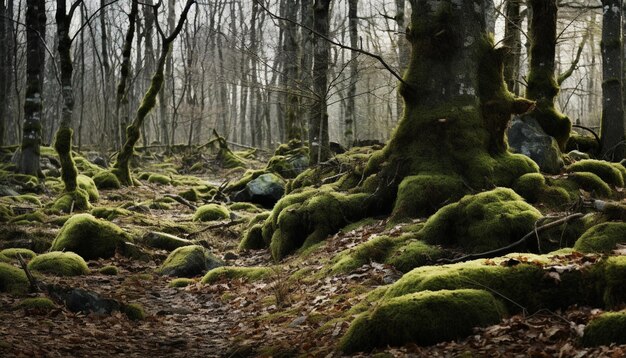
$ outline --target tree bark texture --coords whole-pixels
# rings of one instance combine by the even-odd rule
[[[520,9],[522,4],[522,0],[507,0],[505,10],[506,17],[505,20],[505,33],[502,45],[508,49],[505,59],[504,70],[504,76],[508,89],[513,93],[519,96],[519,83],[520,59],[522,46],[521,37],[522,22],[523,18],[521,15]]]
[[[133,0],[131,6],[131,10],[128,16],[129,22],[122,51],[122,61],[120,69],[121,74],[116,93],[116,104],[115,113],[116,123],[119,123],[120,127],[120,133],[124,132],[128,124],[129,101],[127,85],[129,80],[131,67],[131,53],[135,31],[135,27],[138,13],[138,0]],[[125,141],[125,134],[121,136],[121,140]]]
[[[330,154],[329,145],[328,119],[327,100],[328,76],[330,56],[330,44],[322,38],[316,36],[313,57],[313,87],[316,98],[311,108],[311,115],[309,125],[309,142],[311,161],[313,164],[322,162],[328,159]],[[316,0],[313,6],[314,16],[313,30],[325,37],[329,37],[329,16],[331,0]]]
[[[344,138],[346,146],[352,146],[354,139],[354,130],[353,128],[356,121],[356,108],[355,104],[356,100],[358,69],[358,55],[355,51],[351,51],[350,66],[349,85],[347,93],[346,105],[345,122]],[[349,0],[349,6],[348,13],[350,45],[353,48],[358,48],[358,0]]]

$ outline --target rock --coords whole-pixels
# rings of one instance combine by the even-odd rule
[[[579,161],[585,159],[590,159],[590,158],[589,154],[582,152],[578,150],[573,150],[566,154],[574,161]]]
[[[122,186],[119,180],[111,171],[102,171],[93,176],[93,180],[98,189],[118,189]]]
[[[238,201],[247,201],[259,204],[266,207],[273,207],[276,202],[284,195],[285,189],[285,184],[283,180],[275,174],[266,173],[247,183],[245,188],[234,195],[233,200]]]
[[[21,195],[16,191],[15,188],[5,185],[0,185],[0,197],[9,196],[17,196]]]
[[[169,255],[160,268],[159,272],[164,275],[179,277],[193,277],[202,274],[207,270],[221,266],[224,264],[221,260],[208,252],[204,247],[197,245],[191,245],[189,246],[179,247]]]
[[[512,122],[508,132],[508,142],[512,151],[526,155],[537,163],[542,171],[551,174],[558,174],[564,165],[561,152],[559,149],[557,141],[552,137],[546,134],[536,120],[532,118],[521,119],[517,116]]]
[[[193,217],[193,221],[199,221],[203,222],[230,219],[230,214],[229,210],[225,207],[221,205],[217,204],[208,204],[202,206],[197,209]]]
[[[91,163],[95,164],[103,168],[107,168],[108,166],[108,165],[105,159],[99,156],[94,157],[89,159]]]
[[[83,258],[72,252],[52,252],[48,253],[42,254],[32,259],[28,264],[28,268],[32,270],[59,276],[77,276],[89,273],[89,270]]]
[[[161,232],[152,231],[147,233],[143,238],[145,244],[151,247],[168,251],[172,251],[180,247],[193,245],[193,242],[189,240],[183,239],[173,235]]]
[[[236,260],[238,257],[238,255],[230,251],[225,253],[223,259],[226,260]]]

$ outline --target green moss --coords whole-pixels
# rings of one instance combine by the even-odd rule
[[[22,248],[9,248],[1,251],[0,250],[0,255],[4,255],[4,256],[12,259],[16,259],[20,254],[24,260],[29,260],[33,258],[37,255],[34,251],[28,249]]]
[[[230,214],[227,208],[221,205],[217,204],[207,204],[198,208],[195,213],[193,217],[193,221],[200,221],[204,222],[208,221],[225,220],[230,218]]]
[[[85,259],[89,260],[97,258],[107,258],[115,255],[116,250],[123,248],[126,241],[130,241],[130,237],[121,229],[116,225],[106,221],[98,219],[88,214],[78,214],[71,217],[62,227],[52,244],[51,250],[56,251],[71,251],[76,253]]]
[[[145,172],[143,172],[139,174],[137,178],[141,180],[146,180],[154,173]]]
[[[202,172],[204,169],[204,163],[202,162],[196,162],[191,166],[189,170],[191,173],[198,172]]]
[[[619,345],[626,344],[626,311],[619,312],[606,312],[591,320],[585,328],[583,337],[582,338],[582,343],[584,346],[591,347],[605,345],[617,344]]]
[[[43,212],[38,210],[38,211],[31,212],[16,216],[10,219],[9,222],[13,223],[22,222],[22,221],[27,222],[38,222],[42,223],[46,222],[47,217]]]
[[[148,182],[154,184],[164,185],[168,185],[172,183],[172,179],[169,177],[164,175],[153,173],[155,174],[151,174],[148,178]]]
[[[587,230],[576,242],[574,246],[575,249],[582,252],[587,252],[610,253],[615,249],[617,244],[621,244],[626,243],[626,223],[620,222],[609,222],[596,225]]]
[[[392,265],[401,272],[408,272],[414,268],[419,267],[436,262],[437,260],[446,256],[446,252],[437,246],[429,245],[419,240],[409,240],[402,245],[397,246],[385,261],[388,264]]]
[[[151,201],[148,206],[150,209],[161,210],[170,210],[172,209],[172,205],[168,203],[159,201]]]
[[[87,192],[82,189],[78,188],[74,191],[64,193],[52,204],[51,209],[53,212],[62,213],[70,213],[89,210],[93,207],[91,205],[89,202],[89,196]]]
[[[465,187],[461,179],[457,177],[449,175],[435,175],[421,174],[414,176],[408,176],[404,178],[399,187],[395,204],[393,211],[394,220],[427,216],[433,213],[444,205],[459,200],[465,193]]]
[[[246,202],[235,202],[235,203],[230,204],[229,209],[233,211],[243,211],[251,213],[257,213],[262,212],[265,210],[261,208],[260,208],[254,204]]]
[[[576,132],[572,132],[567,143],[566,150],[569,152],[573,150],[577,150],[582,152],[595,154],[599,152],[600,144],[595,137],[589,136],[580,135]]]
[[[499,188],[474,195],[466,196],[456,203],[450,204],[444,207],[428,219],[420,234],[422,239],[427,243],[461,247],[466,252],[482,252],[502,247],[519,239],[533,229],[537,220],[542,216],[539,211],[527,203],[511,189],[503,188]]]
[[[196,202],[200,200],[200,195],[196,189],[195,188],[191,188],[187,190],[179,193],[178,195],[183,198],[187,200],[192,202]]]
[[[115,174],[110,171],[105,170],[98,173],[92,178],[97,188],[102,190],[107,189],[117,189],[121,188],[121,184],[119,180]]]
[[[271,268],[265,267],[237,267],[225,266],[221,267],[215,268],[207,272],[201,281],[204,284],[211,284],[223,280],[242,279],[246,281],[254,281],[269,277],[273,272]]]
[[[100,274],[114,276],[118,274],[118,268],[114,266],[110,265],[106,266],[105,266],[98,270]]]
[[[192,245],[194,243],[189,240],[183,239],[173,235],[161,232],[152,231],[146,234],[143,238],[144,243],[149,246],[155,248],[170,251],[172,251],[180,247]]]
[[[612,308],[622,306],[626,301],[626,285],[623,284],[626,277],[626,256],[616,256],[614,257],[610,257],[604,262],[602,275],[604,283],[603,302],[606,307]]]
[[[48,253],[42,254],[34,258],[29,262],[28,267],[29,269],[58,276],[76,276],[90,273],[86,263],[82,257],[72,252],[61,252],[55,251]]]
[[[29,288],[29,282],[24,271],[13,266],[9,264],[0,262],[0,292],[6,292],[12,294],[22,294],[27,292]]]
[[[263,226],[262,224],[254,224],[245,231],[243,237],[242,241],[239,243],[238,250],[258,250],[263,249],[268,247],[268,244],[264,241],[263,236],[262,230]]]
[[[77,181],[78,187],[84,190],[88,195],[91,202],[99,201],[99,193],[94,180],[87,176],[80,173],[77,177]]]
[[[0,222],[8,222],[12,218],[14,214],[13,211],[9,205],[2,203],[0,203]]]
[[[514,191],[520,195],[529,202],[533,203],[538,201],[541,194],[546,186],[546,181],[544,176],[540,173],[529,173],[522,176],[517,179],[513,186]]]
[[[134,321],[139,320],[143,320],[146,316],[145,310],[144,310],[143,306],[137,303],[130,303],[132,304],[127,304],[123,305],[121,310],[129,319]]]
[[[91,213],[94,217],[104,219],[108,221],[111,221],[119,217],[128,216],[132,215],[133,213],[127,209],[116,207],[98,207],[93,209],[92,209]]]
[[[567,168],[567,172],[589,172],[595,174],[603,180],[607,184],[619,187],[624,187],[624,178],[621,172],[614,164],[604,161],[589,159],[586,160],[582,160],[574,163]]]
[[[247,165],[246,160],[237,155],[230,150],[226,147],[222,147],[219,151],[216,159],[220,162],[222,167],[227,169],[240,168],[238,167],[245,168]]]
[[[28,194],[24,194],[24,195],[13,196],[5,197],[8,199],[16,203],[25,203],[32,204],[38,207],[39,207],[43,206],[40,200],[37,196]]]
[[[20,301],[16,306],[18,308],[27,310],[42,311],[51,311],[57,307],[53,301],[48,298],[44,297],[34,297],[30,298],[26,298]]]
[[[77,168],[79,172],[83,173],[90,177],[96,176],[95,175],[100,172],[104,170],[95,164],[91,163],[90,161],[83,157],[74,154],[73,159]]]
[[[364,314],[355,319],[345,336],[341,339],[340,348],[345,353],[351,353],[359,351],[368,351],[375,347],[398,346],[410,343],[415,343],[419,345],[431,345],[436,343],[465,337],[471,334],[474,327],[483,327],[498,323],[505,313],[503,306],[488,292],[481,290],[465,289],[451,291],[445,290],[434,292],[428,291],[405,295],[387,300],[382,303],[371,313]]]
[[[168,287],[175,288],[179,288],[186,287],[195,283],[196,282],[194,279],[186,278],[178,278],[171,280],[168,285]]]
[[[206,269],[210,269],[221,265],[221,261],[209,253],[207,251],[204,247],[197,245],[178,247],[177,249],[170,253],[159,269],[160,274],[181,277],[192,277],[203,273]]]

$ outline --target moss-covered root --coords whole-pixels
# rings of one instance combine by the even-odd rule
[[[118,189],[122,186],[119,180],[113,172],[106,170],[105,171],[101,171],[94,176],[93,180],[98,189]]]
[[[61,195],[52,205],[51,210],[58,213],[68,213],[86,211],[91,210],[92,207],[89,201],[89,195],[84,189],[78,188],[75,190],[70,192],[66,192]]]
[[[95,202],[99,200],[99,193],[96,185],[93,179],[85,175],[79,174],[77,177],[77,183],[79,187],[85,191],[88,195],[90,202]]]
[[[409,343],[415,343],[419,345],[430,345],[440,342],[464,337],[470,335],[474,327],[482,327],[499,322],[505,312],[504,307],[488,292],[482,290],[464,289],[458,290],[427,291],[401,296],[387,300],[371,313],[366,313],[360,316],[353,322],[345,336],[341,339],[340,348],[346,353],[351,353],[359,351],[369,351],[375,347],[397,346]]]
[[[565,169],[569,172],[587,172],[595,174],[608,184],[618,187],[624,187],[625,178],[623,173],[625,172],[624,168],[621,164],[608,162],[599,160],[588,159],[576,162]]]
[[[610,253],[616,248],[617,244],[622,244],[626,243],[626,223],[620,222],[609,222],[596,225],[587,230],[576,242],[574,246],[575,249],[582,252],[595,253]]]
[[[0,292],[6,292],[12,294],[22,294],[27,292],[29,287],[29,282],[24,271],[13,266],[9,264],[0,262]]]
[[[582,345],[590,347],[604,345],[609,345],[614,343],[619,345],[626,344],[626,311],[622,311],[620,312],[606,312],[591,320],[589,324],[585,327],[584,334],[582,338]]]
[[[83,258],[76,254],[71,252],[51,252],[49,253],[42,254],[32,259],[28,264],[28,268],[32,270],[59,276],[76,276],[90,273],[86,263]]]
[[[273,269],[266,267],[235,267],[226,266],[220,267],[211,270],[202,278],[201,282],[204,284],[211,284],[223,280],[241,279],[247,281],[254,281],[265,278],[271,275]]]
[[[16,305],[17,308],[25,310],[29,312],[33,312],[42,313],[50,311],[57,307],[55,303],[51,299],[44,297],[33,297],[29,298],[25,298]]]

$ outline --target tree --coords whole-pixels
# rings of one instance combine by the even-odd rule
[[[522,23],[523,17],[520,10],[522,4],[522,0],[507,0],[505,10],[506,18],[505,29],[505,33],[503,41],[503,46],[509,50],[505,58],[504,71],[504,76],[508,89],[515,94],[519,94],[519,85],[518,81],[519,77],[521,49],[522,44],[521,39]]]
[[[311,163],[319,163],[327,160],[330,154],[329,143],[327,101],[328,83],[328,75],[330,55],[330,43],[316,35],[313,58],[313,87],[316,98],[311,108],[311,112],[309,126],[309,143],[311,158]],[[331,0],[316,0],[313,6],[314,17],[313,28],[318,34],[327,38],[329,34],[329,16]]]
[[[602,82],[603,96],[601,138],[602,156],[608,160],[621,161],[625,156],[624,117],[622,78],[623,65],[622,52],[622,15],[621,0],[602,0],[604,10],[603,14],[602,37],[603,84]]]
[[[45,47],[44,49],[46,18],[44,0],[28,0],[26,9],[27,57],[27,83],[24,106],[24,119],[19,167],[20,172],[31,175],[40,175],[40,147],[42,139],[42,123],[43,97],[42,92],[45,63]]]
[[[284,96],[282,96],[285,115],[284,132],[282,127],[282,123],[278,123],[282,134],[287,133],[281,136],[281,140],[302,139],[302,126],[299,107],[299,101],[297,93],[300,71],[298,61],[298,52],[299,48],[296,24],[298,11],[297,2],[293,1],[285,1],[281,4],[285,18],[292,21],[283,21],[283,42],[282,46],[284,71],[281,77],[281,82],[285,88]]]
[[[5,129],[7,118],[7,103],[6,99],[10,89],[8,82],[11,75],[8,53],[8,48],[9,36],[7,14],[7,8],[4,1],[0,1],[0,6],[0,98],[4,99],[0,101],[0,146],[4,146]]]
[[[351,51],[350,66],[350,81],[348,89],[347,98],[345,122],[345,129],[344,133],[345,143],[349,146],[351,146],[354,139],[354,132],[353,127],[355,122],[356,116],[355,100],[357,88],[358,62],[357,58],[358,56],[357,51]],[[348,13],[349,21],[350,45],[353,49],[358,47],[358,0],[349,0],[349,8]]]
[[[329,189],[298,192],[282,198],[265,224],[263,230],[263,238],[269,241],[274,258],[278,260],[301,245],[312,245],[337,230],[349,221],[372,215],[391,212],[394,218],[427,216],[449,201],[458,199],[470,189],[477,190],[501,186],[510,186],[523,174],[539,171],[537,165],[525,156],[509,152],[504,133],[512,114],[524,113],[535,104],[531,101],[514,97],[507,89],[502,76],[505,49],[496,49],[488,32],[485,19],[491,0],[442,1],[438,0],[412,0],[411,27],[407,35],[412,48],[412,58],[399,89],[405,101],[404,114],[392,138],[383,150],[374,154],[363,172],[346,174],[335,187],[351,190],[347,192],[339,192]]]

